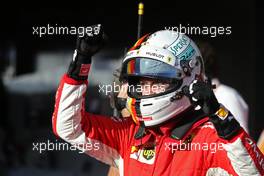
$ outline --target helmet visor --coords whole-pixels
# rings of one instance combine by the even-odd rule
[[[123,63],[122,73],[122,77],[127,80],[129,84],[128,95],[133,98],[139,99],[143,98],[147,98],[159,96],[173,91],[178,89],[182,84],[182,71],[175,67],[161,61],[151,59],[147,58],[134,58]]]
[[[161,61],[151,59],[147,58],[134,58],[129,60],[123,64],[122,75],[123,76],[125,77],[130,76],[137,76],[154,78],[167,79],[178,79],[178,80],[182,78],[182,71],[173,66]]]

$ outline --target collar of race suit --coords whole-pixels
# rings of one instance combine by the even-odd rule
[[[152,144],[156,142],[156,138],[159,136],[165,135],[169,136],[173,139],[180,140],[185,140],[189,135],[192,131],[202,124],[208,121],[210,119],[204,115],[201,111],[194,111],[189,109],[183,113],[177,118],[178,120],[173,119],[161,125],[149,128],[145,127],[142,123],[139,127],[134,137],[136,141],[135,142],[135,146],[139,146]]]

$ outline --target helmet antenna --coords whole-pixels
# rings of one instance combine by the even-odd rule
[[[138,5],[138,24],[137,35],[137,39],[141,39],[140,38],[142,34],[143,20],[144,9],[144,5],[141,1]]]

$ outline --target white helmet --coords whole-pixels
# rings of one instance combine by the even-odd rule
[[[146,126],[152,126],[160,124],[178,116],[181,113],[191,106],[189,98],[182,93],[182,88],[191,84],[196,79],[204,80],[204,73],[202,57],[198,48],[192,40],[184,34],[169,30],[161,30],[152,34],[148,34],[139,39],[136,44],[132,47],[126,55],[123,61],[121,77],[129,82],[128,92],[127,107],[129,110],[134,121],[138,124],[142,123]],[[149,95],[143,95],[139,91],[135,91],[135,86],[139,86],[139,78],[143,77],[157,79],[161,81],[165,80],[170,83],[170,87],[161,93]]]

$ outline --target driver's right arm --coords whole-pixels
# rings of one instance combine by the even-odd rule
[[[75,145],[82,149],[87,154],[101,161],[114,166],[122,164],[124,156],[124,152],[129,143],[131,136],[133,136],[128,134],[135,130],[130,118],[125,119],[122,121],[115,121],[108,117],[100,115],[96,115],[86,112],[84,107],[85,103],[85,94],[87,86],[87,81],[77,81],[71,78],[65,73],[60,83],[56,96],[55,108],[52,119],[53,131],[59,137],[73,145]]]
[[[73,60],[69,68],[68,73],[63,76],[56,94],[56,99],[55,108],[52,119],[53,132],[62,139],[82,149],[82,151],[93,157],[111,165],[123,165],[124,152],[129,143],[131,136],[129,133],[133,132],[135,127],[130,118],[128,118],[121,122],[114,121],[110,117],[106,117],[101,115],[95,115],[85,111],[85,95],[88,83],[87,80],[91,62],[91,56],[99,50],[101,39],[96,36],[97,38],[86,36],[86,38],[77,38],[77,48],[75,52]]]

